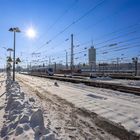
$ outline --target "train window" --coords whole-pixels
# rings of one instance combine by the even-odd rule
[[[48,71],[53,72],[53,69],[52,68],[48,68]]]

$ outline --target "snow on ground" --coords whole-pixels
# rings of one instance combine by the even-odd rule
[[[54,85],[54,80],[49,80],[44,78],[40,78],[24,75],[19,75],[17,76],[21,78],[19,79],[23,79],[25,80],[27,84],[31,85],[34,89],[43,90],[55,95],[56,95],[72,103],[77,107],[82,108],[84,108],[92,112],[94,112],[101,116],[101,117],[105,118],[110,121],[118,124],[123,127],[129,131],[134,132],[140,135],[140,96],[138,96],[127,93],[106,89],[102,89],[93,87],[89,87],[82,84],[75,84],[57,81],[58,85]],[[45,96],[45,91],[41,93]]]
[[[1,119],[0,128],[0,139],[5,140],[34,140],[32,139],[39,140],[55,140],[55,135],[48,129],[44,126],[44,120],[43,113],[42,109],[38,106],[34,107],[35,102],[34,98],[31,98],[25,97],[25,93],[20,90],[20,86],[17,82],[13,82],[11,79],[10,74],[7,78],[5,82],[5,76],[1,74],[0,79],[0,80],[4,82],[1,84],[0,97],[0,102],[1,100],[0,107],[0,121]]]
[[[59,97],[54,94],[48,93],[41,89],[40,90],[36,90],[36,88],[31,88],[31,87],[27,85],[28,84],[24,81],[20,82],[21,87],[25,92],[29,96],[33,96],[36,101],[36,103],[44,109],[44,121],[48,128],[49,128],[56,134],[56,138],[62,140],[116,140],[120,139],[116,137],[109,133],[105,131],[101,128],[96,125],[94,119],[96,117],[94,117],[86,112],[78,109],[71,104]]]
[[[5,103],[4,105],[5,101],[5,93],[4,95],[5,91],[5,87],[4,89],[5,85],[5,76],[2,72],[0,75],[0,121],[1,119],[0,124],[0,131],[3,125],[4,118],[3,117],[5,110],[4,112],[4,108],[3,110]]]
[[[140,87],[140,80],[129,80],[117,79],[113,79],[109,77],[99,77],[95,78],[91,78],[91,80],[101,82],[110,83],[114,83],[122,85],[129,86]]]
[[[11,78],[6,79],[6,75],[0,73],[0,83],[1,81],[0,90],[0,130],[0,139],[5,140],[56,140],[86,140],[84,139],[90,140],[94,139],[95,140],[120,140],[117,137],[112,135],[105,131],[101,128],[95,125],[95,124],[91,118],[87,116],[87,114],[81,110],[72,106],[67,102],[58,97],[53,94],[48,94],[45,98],[35,89],[35,90],[26,84],[31,84],[31,79],[24,77],[27,81],[25,85],[21,82],[11,82]],[[56,84],[52,86],[60,86]]]

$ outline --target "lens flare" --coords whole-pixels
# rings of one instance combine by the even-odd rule
[[[26,32],[26,35],[30,38],[35,38],[36,36],[36,32],[33,28],[29,28]]]

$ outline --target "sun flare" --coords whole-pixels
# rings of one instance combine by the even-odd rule
[[[26,32],[26,35],[30,38],[35,38],[36,36],[36,32],[33,28],[29,28]]]

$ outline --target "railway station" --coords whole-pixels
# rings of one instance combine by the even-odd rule
[[[140,140],[140,14],[140,0],[122,0],[85,0],[19,0],[0,0],[0,7],[1,27],[0,36],[0,107],[0,140]]]

